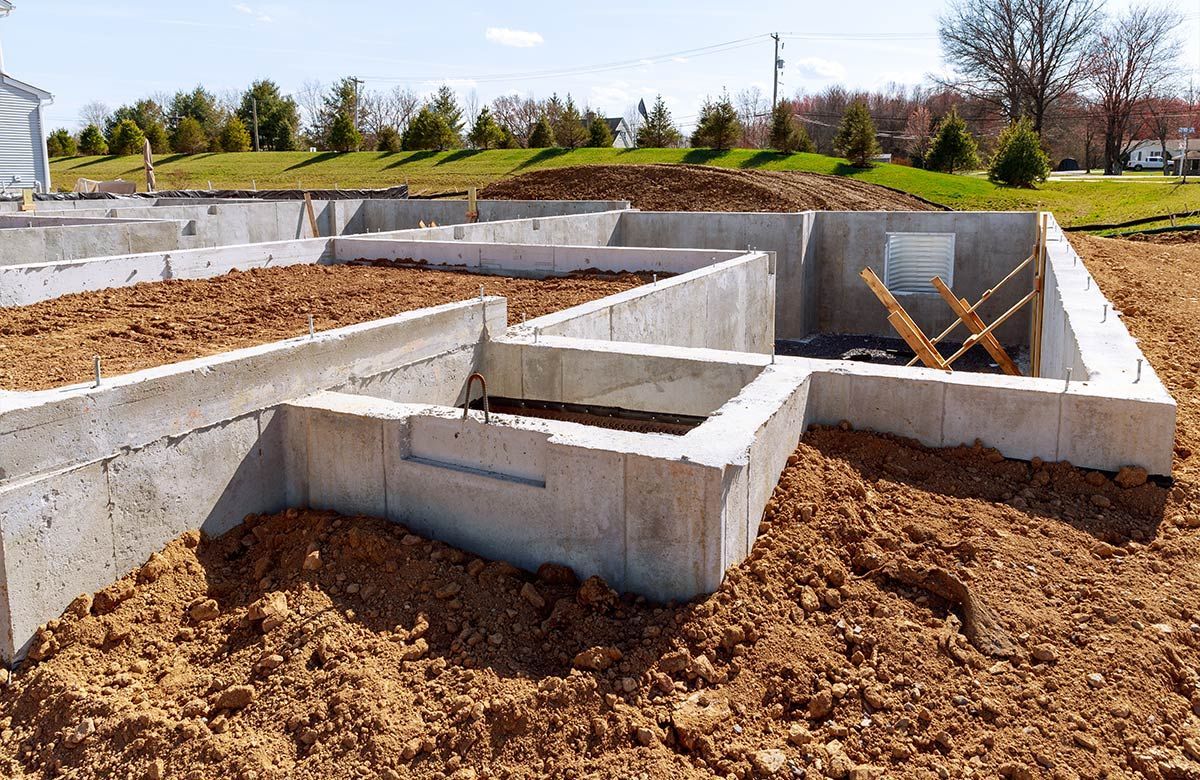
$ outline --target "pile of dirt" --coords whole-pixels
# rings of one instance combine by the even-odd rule
[[[657,165],[593,165],[542,169],[491,184],[480,193],[480,197],[491,199],[628,200],[634,208],[650,211],[751,211],[790,212],[808,210],[935,210],[939,207],[914,196],[846,177],[800,172],[732,169],[700,165],[661,164]]]
[[[1200,244],[1200,229],[1192,230],[1171,231],[1156,233],[1134,233],[1120,237],[1130,241],[1169,245],[1192,244]]]
[[[507,296],[510,324],[621,292],[651,281],[651,274],[574,274],[570,278],[532,279],[377,265],[315,265],[303,264],[230,273],[210,279],[164,281],[72,294],[22,307],[0,308],[0,390],[39,390],[89,380],[93,375],[93,356],[100,354],[105,375],[115,375],[307,334],[309,314],[317,331],[395,316],[400,312],[478,297],[481,284],[488,295]]]

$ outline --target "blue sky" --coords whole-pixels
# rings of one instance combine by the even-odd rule
[[[80,106],[97,99],[113,107],[155,92],[171,92],[200,83],[217,92],[243,89],[253,78],[272,77],[287,93],[314,79],[328,82],[349,74],[364,79],[369,90],[402,85],[427,93],[446,81],[464,94],[474,89],[482,103],[504,93],[572,93],[578,100],[613,116],[660,91],[685,126],[706,94],[757,86],[770,98],[772,45],[767,32],[786,33],[781,93],[818,89],[835,82],[872,89],[893,81],[913,84],[941,68],[935,22],[945,0],[859,0],[849,7],[843,3],[613,0],[588,6],[563,1],[510,3],[460,1],[453,4],[284,0],[276,2],[209,0],[203,2],[149,1],[17,0],[17,10],[0,24],[6,69],[11,75],[53,92],[57,100],[47,111],[48,125],[76,128]],[[1183,0],[1186,66],[1197,68],[1200,56],[1200,0]],[[1110,0],[1111,10],[1129,1]]]

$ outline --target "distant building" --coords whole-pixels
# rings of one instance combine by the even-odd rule
[[[636,140],[633,136],[628,125],[623,117],[606,117],[605,121],[612,136],[613,140],[612,146],[615,148],[633,148],[636,144]]]
[[[1157,139],[1135,141],[1127,153],[1126,168],[1161,170],[1167,174],[1180,175],[1182,166],[1186,164],[1188,174],[1200,173],[1200,138],[1190,137],[1187,143],[1186,155],[1182,154],[1181,142],[1179,138],[1167,138],[1164,160],[1162,142]]]
[[[36,188],[47,192],[50,188],[50,174],[46,140],[46,130],[43,118],[43,107],[53,101],[51,93],[21,81],[9,75],[5,67],[2,48],[0,46],[0,190]],[[0,18],[6,17],[15,9],[11,0],[0,0]]]

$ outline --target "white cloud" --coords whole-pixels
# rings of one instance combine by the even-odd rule
[[[845,80],[847,72],[845,66],[838,62],[817,57],[808,57],[793,61],[793,67],[799,75],[806,78],[826,80]]]
[[[529,48],[545,43],[542,35],[536,32],[496,27],[488,27],[485,33],[485,38],[490,42],[505,46],[519,48]]]
[[[271,17],[263,11],[256,9],[244,3],[237,3],[233,5],[234,10],[247,15],[253,16],[258,22],[268,23],[272,21]]]

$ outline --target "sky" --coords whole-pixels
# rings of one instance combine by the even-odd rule
[[[217,93],[244,89],[253,79],[272,78],[289,94],[308,81],[357,76],[373,91],[400,85],[425,94],[448,82],[463,96],[474,90],[482,104],[501,94],[572,94],[577,102],[615,116],[661,92],[681,126],[690,126],[705,96],[757,86],[770,100],[774,43],[768,34],[780,32],[783,45],[780,95],[819,90],[833,83],[875,89],[892,82],[914,85],[943,70],[936,31],[946,0],[857,0],[851,10],[840,3],[708,0],[614,0],[588,5],[565,2],[488,2],[420,3],[377,0],[180,1],[15,0],[16,10],[0,23],[5,69],[12,76],[54,93],[55,101],[46,111],[47,125],[77,129],[81,106],[97,99],[112,108],[151,94],[203,86]],[[1184,66],[1200,80],[1200,0],[1183,0],[1175,4],[1184,14]],[[1109,0],[1108,9],[1116,11],[1132,0]]]

